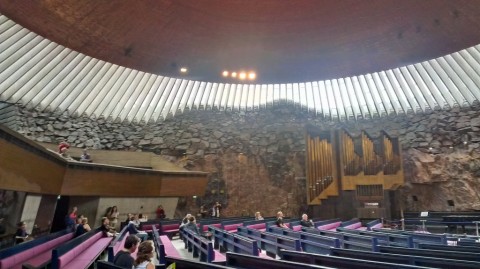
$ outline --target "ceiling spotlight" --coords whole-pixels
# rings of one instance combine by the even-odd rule
[[[254,72],[249,72],[248,77],[248,79],[253,80],[256,78],[256,73]]]
[[[183,68],[180,68],[180,72],[183,73],[185,73],[189,70],[185,67],[181,67]]]
[[[239,79],[242,80],[246,79],[247,75],[245,72],[241,72],[239,75]]]
[[[229,76],[229,72],[225,70],[225,71],[222,72],[222,76],[224,77],[228,77]]]
[[[232,78],[236,78],[237,77],[237,73],[236,72],[232,72],[231,75]]]

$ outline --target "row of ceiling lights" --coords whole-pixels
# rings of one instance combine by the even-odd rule
[[[236,71],[230,71],[226,70],[222,72],[222,76],[226,78],[230,78],[242,80],[255,80],[256,78],[256,73],[252,71],[247,72],[243,71],[238,72]]]
[[[234,71],[228,71],[226,70],[222,72],[222,76],[226,78],[230,78],[242,80],[255,80],[256,78],[256,73],[252,71],[247,72],[243,71],[238,71],[240,72]],[[185,74],[188,72],[188,68],[184,67],[181,67],[180,69],[180,73]]]

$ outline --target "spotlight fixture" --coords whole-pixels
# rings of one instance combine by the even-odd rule
[[[237,72],[232,72],[231,75],[232,78],[236,78],[237,76]]]
[[[185,67],[181,67],[180,70],[181,73],[185,73],[189,70]]]
[[[246,79],[247,75],[245,72],[241,72],[239,75],[239,79],[242,80]]]
[[[249,80],[254,80],[256,77],[256,73],[254,72],[249,72],[248,77]]]
[[[226,70],[222,72],[222,76],[224,77],[228,77],[229,75],[229,71]]]

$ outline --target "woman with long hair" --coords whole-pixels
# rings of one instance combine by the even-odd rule
[[[107,218],[109,219],[110,223],[110,227],[115,230],[116,230],[117,227],[115,226],[117,225],[119,212],[118,211],[117,206],[112,206],[109,210],[107,214]]]
[[[143,242],[138,246],[137,257],[134,262],[134,268],[137,269],[155,269],[155,266],[151,261],[154,256],[155,250],[153,243],[153,241],[149,240],[147,240]]]

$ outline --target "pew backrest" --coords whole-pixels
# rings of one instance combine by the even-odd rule
[[[287,261],[271,259],[266,259],[253,256],[227,252],[226,259],[227,257],[226,266],[233,266],[233,268],[264,268],[287,269],[311,269],[315,268],[320,269],[332,269],[331,267],[327,267],[308,264],[303,263],[299,263]]]

